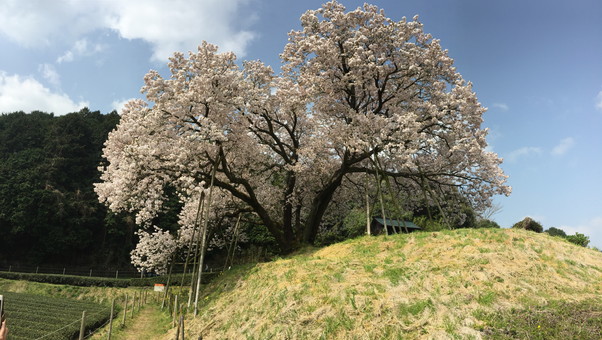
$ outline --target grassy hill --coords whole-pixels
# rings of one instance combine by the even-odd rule
[[[187,332],[195,339],[200,335],[205,339],[336,339],[495,338],[602,338],[602,253],[571,244],[561,239],[522,230],[502,229],[480,229],[359,238],[320,249],[307,249],[289,258],[279,259],[272,262],[237,268],[221,276],[206,288],[200,315],[187,320]]]

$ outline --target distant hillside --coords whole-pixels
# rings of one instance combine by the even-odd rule
[[[116,112],[105,114],[85,108],[80,111],[60,116],[42,112],[0,114],[0,268],[18,265],[34,269],[38,266],[49,267],[127,267],[129,263],[129,251],[133,248],[135,225],[125,216],[109,213],[106,207],[99,202],[92,184],[100,181],[98,168],[103,159],[101,152],[108,133],[115,128],[120,118]]]
[[[346,339],[449,338],[522,338],[521,333],[510,328],[517,322],[507,318],[517,314],[529,334],[539,334],[539,338],[559,337],[555,317],[573,324],[565,308],[580,308],[579,318],[590,323],[566,332],[582,332],[583,326],[591,333],[571,333],[570,338],[590,338],[591,334],[602,334],[602,316],[598,309],[584,310],[589,306],[602,306],[602,253],[571,244],[561,239],[522,230],[504,229],[463,229],[434,233],[418,233],[386,237],[364,237],[317,250],[311,249],[289,258],[231,271],[217,279],[208,287],[200,315],[187,321],[187,332],[205,339]],[[551,321],[541,320],[541,316],[550,314]],[[558,315],[539,311],[558,311]]]

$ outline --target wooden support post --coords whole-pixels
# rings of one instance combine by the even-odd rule
[[[369,196],[367,192],[366,195],[366,232],[369,237],[371,234],[371,223],[369,199]]]
[[[85,321],[86,311],[83,311],[81,321],[79,336],[79,340],[83,340],[84,339],[85,327]]]
[[[126,317],[127,313],[128,300],[128,296],[126,293],[125,298],[124,310],[123,321],[122,326],[125,326]]]
[[[89,276],[90,278],[92,275],[92,269],[90,269]]]
[[[111,338],[112,328],[112,324],[114,315],[115,299],[113,299],[112,302],[110,316],[108,334],[108,338],[106,339],[110,340]]]
[[[64,276],[66,272],[66,268],[63,268],[63,274]]]
[[[117,280],[118,276],[118,270],[116,270],[116,274],[115,277]]]
[[[177,325],[176,334],[175,340],[180,340],[180,324],[178,321]],[[182,340],[184,340],[183,338]]]

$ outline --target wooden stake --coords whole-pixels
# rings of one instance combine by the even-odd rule
[[[181,339],[184,340],[185,340],[184,320],[184,316],[182,312],[180,314],[180,321]]]
[[[114,315],[115,299],[113,299],[112,302],[110,316],[109,325],[108,336],[107,340],[110,340],[111,338],[112,328],[112,324]]]
[[[83,311],[81,321],[79,337],[79,340],[83,340],[84,339],[85,327],[85,321],[86,311]]]
[[[172,325],[175,327],[178,314],[178,295],[175,295],[174,308],[173,307],[172,320]]]
[[[126,317],[127,313],[128,301],[128,296],[126,293],[125,298],[124,310],[123,321],[122,326],[125,326]]]
[[[134,311],[136,303],[136,293],[134,292],[132,299],[131,317],[132,319],[134,315]]]

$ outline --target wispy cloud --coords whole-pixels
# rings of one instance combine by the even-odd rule
[[[598,216],[586,221],[582,223],[570,225],[563,225],[558,228],[563,230],[569,234],[573,234],[577,232],[584,234],[590,237],[591,242],[590,246],[595,246],[602,249],[602,216]]]
[[[135,98],[129,98],[131,99],[117,100],[113,101],[112,104],[112,109],[118,112],[118,113],[122,113],[121,112],[124,107],[126,103]]]
[[[73,61],[76,57],[81,56],[89,56],[103,51],[106,47],[105,45],[96,43],[96,44],[89,43],[87,39],[83,37],[83,39],[78,40],[73,44],[72,48],[68,50],[61,56],[57,58],[57,63],[62,63],[69,62]]]
[[[516,162],[519,158],[527,156],[541,154],[543,150],[539,147],[525,146],[511,152],[507,155],[507,160],[511,162]]]
[[[561,156],[567,153],[575,144],[575,140],[571,137],[569,137],[562,139],[552,150],[552,154],[557,156]]]
[[[84,101],[75,102],[65,94],[53,91],[44,86],[34,78],[30,77],[24,77],[17,75],[8,75],[6,72],[0,71],[0,113],[8,113],[18,111],[28,112],[38,110],[54,113],[58,115],[79,111],[81,108],[89,106],[89,103]]]
[[[56,87],[60,87],[60,77],[54,66],[50,64],[44,63],[46,64],[41,64],[38,66],[38,70],[42,75],[42,77],[48,81],[51,84]]]
[[[507,111],[509,110],[509,106],[507,104],[503,103],[494,103],[493,102],[492,107],[498,109],[502,111]]]
[[[602,111],[602,91],[600,91],[597,95],[596,97],[595,106],[597,110]]]
[[[253,32],[245,28],[257,19],[251,6],[252,0],[230,0],[226,1],[206,0],[167,0],[87,0],[85,1],[35,1],[35,6],[29,1],[0,1],[0,33],[23,46],[32,47],[48,46],[58,41],[69,44],[74,41],[81,41],[86,35],[98,30],[112,30],[125,39],[141,39],[149,43],[153,50],[153,60],[165,61],[174,51],[185,51],[194,50],[204,40],[219,46],[221,51],[233,51],[240,56],[244,55],[249,44],[257,35]],[[76,50],[69,50],[59,58],[60,62],[67,62],[76,57]]]

